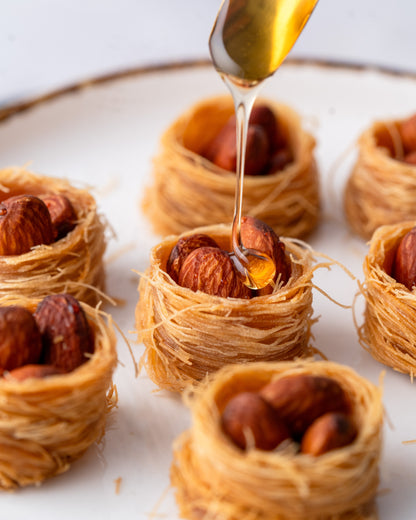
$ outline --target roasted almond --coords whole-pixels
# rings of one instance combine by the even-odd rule
[[[306,431],[302,439],[301,446],[301,452],[315,456],[321,455],[329,451],[349,445],[353,442],[357,435],[357,429],[351,417],[341,413],[326,413],[313,422]]]
[[[5,370],[9,371],[26,364],[31,363],[37,363],[40,357],[42,347],[41,336],[35,320],[30,311],[23,307],[19,306],[5,306],[0,308],[0,367]]]
[[[404,162],[411,165],[416,165],[416,150],[411,152],[410,152],[404,156],[403,161]]]
[[[33,364],[28,364],[10,371],[6,376],[17,381],[23,381],[30,378],[41,379],[55,375],[58,375],[66,373],[61,369],[53,365]]]
[[[265,254],[274,261],[276,271],[275,280],[278,279],[285,284],[290,277],[291,269],[290,263],[285,254],[285,245],[279,238],[272,228],[262,221],[256,218],[249,216],[244,216],[241,220],[240,237],[245,248],[253,249]]]
[[[66,196],[59,194],[48,194],[40,196],[40,197],[46,205],[49,211],[54,232],[54,239],[58,240],[62,238],[72,231],[76,225],[77,220],[77,216],[71,201]]]
[[[39,303],[34,315],[41,333],[43,346],[43,363],[56,366],[66,372],[70,372],[88,360],[88,355],[93,353],[94,348],[92,332],[85,314],[78,300],[69,294],[58,294],[48,296]]]
[[[44,202],[37,197],[30,195],[21,195],[11,197],[0,203],[0,255],[19,255],[28,252],[35,246],[42,244],[51,244],[54,239],[52,224],[49,212]]]
[[[416,283],[416,226],[403,236],[396,251],[393,269],[393,276],[399,283],[403,283],[410,291]]]
[[[249,447],[255,447],[262,450],[273,450],[283,441],[289,437],[289,433],[287,428],[270,405],[256,393],[247,392],[243,392],[232,398],[227,404],[221,416],[221,425],[224,432],[233,442],[237,446],[242,449]]]
[[[293,157],[291,151],[287,148],[282,148],[272,153],[267,173],[270,174],[282,171],[291,163],[293,162]]]
[[[281,418],[287,425],[292,434],[296,438],[300,438],[313,421],[322,415],[329,412],[346,412],[349,408],[347,396],[338,382],[331,378],[305,374],[285,376],[272,382],[261,389],[260,394],[278,413]]]
[[[399,123],[398,127],[402,142],[405,153],[408,153],[416,150],[416,114],[404,120]]]
[[[179,277],[179,272],[186,257],[193,251],[201,247],[210,247],[219,248],[218,244],[210,236],[199,233],[180,238],[172,249],[167,264],[167,272],[174,281],[177,282]]]
[[[205,157],[219,167],[232,172],[236,172],[237,155],[236,134],[236,129],[235,118],[226,124],[209,146],[205,154]],[[259,175],[263,174],[270,157],[270,147],[267,135],[264,129],[258,125],[250,125],[247,132],[247,136],[245,162],[245,175]]]
[[[178,284],[195,292],[200,291],[216,296],[238,298],[251,298],[251,291],[242,282],[234,267],[234,265],[227,252],[217,248],[211,247],[201,247],[191,252],[185,259],[179,273]]]
[[[279,125],[278,119],[272,109],[263,103],[254,105],[250,115],[249,124],[261,126],[265,131],[268,137],[271,152],[278,149],[283,148],[287,146],[286,138]]]

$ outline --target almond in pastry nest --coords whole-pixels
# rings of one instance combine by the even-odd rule
[[[102,217],[98,214],[95,200],[88,190],[78,189],[72,186],[68,181],[35,174],[21,168],[7,168],[0,171],[0,296],[11,294],[37,298],[53,293],[68,292],[80,300],[94,305],[102,298],[101,293],[104,289],[105,276],[103,258],[106,247],[106,226]]]
[[[358,331],[361,345],[378,361],[412,377],[416,371],[416,335],[414,326],[416,318],[416,221],[413,220],[379,227],[373,235],[363,264],[364,282],[360,288],[365,300],[364,320]]]
[[[146,347],[142,360],[150,377],[159,387],[181,392],[188,384],[194,384],[226,364],[292,359],[311,355],[310,330],[312,323],[312,293],[313,255],[308,247],[304,247],[297,241],[281,238],[274,252],[280,258],[279,270],[273,286],[254,295],[233,272],[229,256],[231,227],[223,225],[198,228],[182,235],[168,237],[152,249],[150,256],[150,267],[141,276],[139,284],[139,300],[136,307],[136,325],[139,337]],[[195,246],[206,243],[193,237],[202,235],[209,236],[211,246],[197,247],[184,258],[178,274],[177,245],[183,250],[182,244],[190,238]],[[264,245],[271,245],[265,237]]]
[[[379,480],[379,467],[382,445],[383,409],[380,389],[348,367],[326,361],[298,361],[255,363],[245,365],[231,365],[218,371],[186,396],[191,412],[191,426],[174,443],[171,477],[181,518],[196,520],[203,518],[220,518],[224,520],[376,520],[377,514],[375,501]],[[290,391],[291,401],[274,396],[275,401],[266,399],[271,386],[281,385],[285,379],[285,389]],[[289,421],[296,414],[298,425],[309,426],[294,440]],[[325,400],[310,393],[312,385],[325,389]],[[305,379],[318,382],[299,385],[295,381]],[[317,416],[316,420],[309,425],[311,418]]]
[[[109,412],[117,403],[112,381],[112,376],[116,363],[116,337],[111,317],[100,311],[76,300],[71,294],[50,295],[43,300],[20,297],[2,297],[0,311],[0,333],[3,339],[9,338],[8,343],[3,341],[0,356],[2,374],[0,384],[0,488],[8,489],[41,483],[46,479],[69,469],[72,462],[82,456],[89,447],[103,438]],[[12,348],[16,355],[6,357],[4,349]],[[21,333],[16,337],[14,330],[18,324]]]
[[[353,231],[362,237],[368,240],[377,228],[383,225],[389,225],[416,219],[415,199],[416,195],[416,115],[400,119],[382,120],[373,122],[360,136],[358,142],[358,156],[348,179],[344,193],[344,206],[346,218]]]
[[[143,207],[156,232],[161,235],[178,234],[203,226],[230,222],[234,210],[236,149],[234,107],[230,96],[220,96],[203,100],[191,107],[174,121],[161,138],[159,149],[154,159],[151,182],[143,200]],[[314,154],[315,138],[303,128],[299,115],[287,106],[268,99],[260,99],[254,108],[250,124],[245,183],[244,214],[256,217],[270,225],[279,236],[303,237],[316,227],[320,216],[320,198],[318,173]]]

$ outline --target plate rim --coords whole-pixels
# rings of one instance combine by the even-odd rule
[[[118,70],[84,79],[55,89],[8,104],[3,105],[0,109],[0,124],[15,115],[62,96],[99,85],[128,78],[147,75],[158,72],[174,71],[213,66],[209,58],[164,62],[152,64],[147,64]],[[289,65],[302,66],[314,66],[318,68],[350,70],[351,71],[373,71],[383,75],[416,80],[416,72],[399,69],[389,66],[328,59],[295,57],[284,60],[283,66]]]

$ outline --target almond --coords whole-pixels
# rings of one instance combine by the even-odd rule
[[[402,141],[403,146],[405,153],[408,153],[416,150],[416,114],[407,119],[400,122],[398,126],[399,131]]]
[[[49,212],[44,202],[37,197],[30,195],[19,195],[7,199],[0,203],[0,255],[19,255],[30,251],[32,247],[42,244],[52,244],[54,237],[53,230]]]
[[[201,247],[191,252],[185,259],[179,273],[178,284],[195,292],[200,291],[216,296],[238,298],[251,298],[251,291],[242,282],[236,271],[228,253],[220,249],[212,247]]]
[[[260,394],[278,413],[281,419],[286,423],[294,438],[300,438],[315,419],[328,412],[346,412],[350,407],[345,393],[339,384],[331,378],[305,374],[285,376],[270,383],[261,389]]]
[[[393,268],[393,277],[400,283],[406,286],[410,291],[416,283],[416,226],[404,235],[400,242],[396,252]]]
[[[54,232],[54,239],[58,240],[62,238],[76,227],[77,217],[73,206],[69,199],[66,196],[58,194],[48,194],[40,196],[40,197],[46,205],[49,211]]]
[[[253,249],[265,254],[274,261],[276,272],[275,281],[278,277],[284,284],[288,281],[291,271],[290,263],[285,254],[285,245],[279,238],[272,228],[262,221],[250,216],[244,216],[241,220],[240,234],[242,243],[245,248]]]
[[[282,171],[291,163],[292,163],[293,159],[291,151],[287,148],[281,148],[273,153],[270,160],[267,173],[270,174]]]
[[[85,314],[79,302],[72,296],[68,294],[49,295],[39,303],[34,315],[39,327],[42,336],[43,348],[43,363],[53,365],[66,372],[70,372],[88,360],[88,354],[93,353],[93,336]]]
[[[254,106],[251,112],[249,123],[251,125],[257,125],[262,127],[265,131],[268,137],[271,151],[285,147],[287,145],[285,136],[280,128],[275,114],[271,108],[264,104],[259,104]]]
[[[218,244],[210,236],[200,233],[180,238],[172,249],[167,264],[167,272],[174,281],[178,282],[179,272],[186,257],[193,251],[201,247],[210,247],[219,248]]]
[[[263,399],[258,394],[249,392],[243,392],[232,398],[227,404],[221,416],[221,425],[224,432],[232,441],[235,445],[244,450],[251,445],[262,450],[273,450],[283,441],[289,438],[289,432],[285,425],[279,418],[277,414],[271,406]]]
[[[209,146],[204,155],[209,160],[221,168],[232,172],[236,172],[237,155],[236,134],[236,126],[235,119],[231,119],[223,128]],[[260,175],[264,173],[264,170],[269,160],[270,151],[270,147],[267,135],[265,131],[261,126],[255,125],[248,126],[245,161],[245,175]]]
[[[404,156],[403,161],[404,162],[408,164],[415,165],[416,165],[416,150],[411,152],[410,152]]]
[[[17,306],[0,307],[0,367],[5,370],[9,371],[28,363],[37,363],[40,357],[42,347],[41,336],[35,320],[30,311],[23,307]]]
[[[6,376],[17,381],[23,381],[32,378],[41,379],[55,375],[58,375],[66,373],[61,369],[53,365],[31,364],[25,365],[10,371]]]
[[[306,431],[302,439],[301,446],[301,452],[307,454],[318,456],[329,451],[349,445],[353,442],[357,435],[357,430],[355,424],[349,416],[341,413],[327,413],[316,419]]]

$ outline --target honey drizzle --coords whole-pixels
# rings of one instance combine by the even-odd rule
[[[244,82],[240,83],[224,75],[224,81],[232,93],[235,106],[236,123],[237,154],[235,203],[232,230],[232,249],[234,253],[233,262],[243,280],[244,284],[253,289],[260,289],[266,286],[274,279],[276,268],[272,259],[263,253],[252,249],[245,248],[241,239],[241,225],[244,184],[245,156],[249,117],[259,89],[261,84],[247,86]]]
[[[264,80],[276,71],[293,46],[315,6],[318,0],[243,0],[223,0],[211,33],[209,43],[213,64],[230,90],[234,103],[236,118],[237,162],[236,169],[236,190],[231,242],[234,255],[232,259],[245,285],[253,289],[261,289],[273,281],[277,269],[272,259],[263,253],[253,249],[245,248],[241,238],[241,226],[246,148],[248,125],[250,114],[259,90]]]

